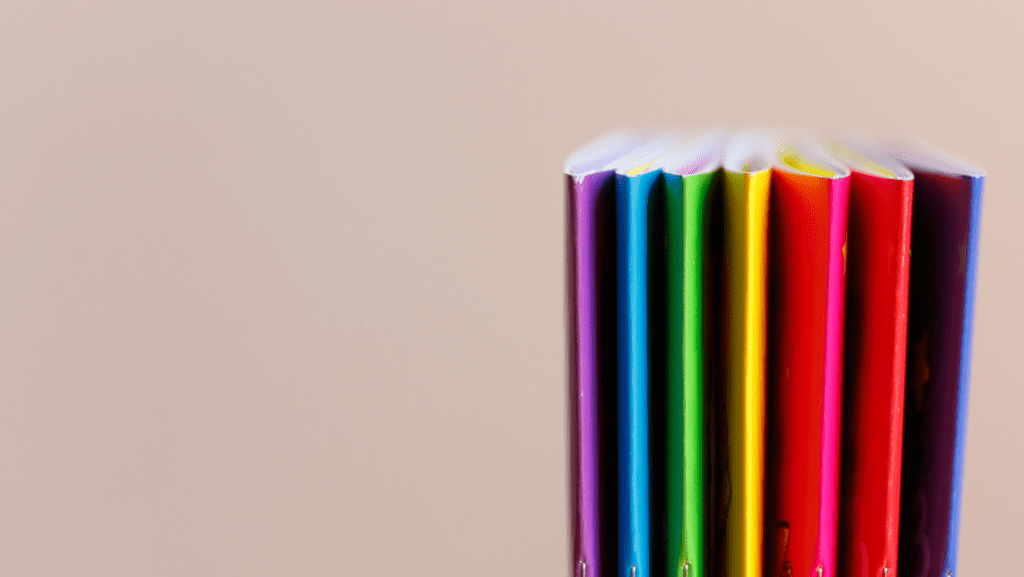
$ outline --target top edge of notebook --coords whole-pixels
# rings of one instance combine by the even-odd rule
[[[833,179],[847,178],[851,174],[849,168],[832,155],[821,143],[818,139],[806,133],[795,131],[788,131],[780,134],[775,142],[774,159],[774,168],[787,172]]]
[[[913,173],[902,163],[890,154],[879,142],[872,138],[862,134],[849,132],[828,135],[823,138],[824,146],[840,161],[847,165],[851,170],[885,178],[889,178],[897,180],[913,180]]]
[[[713,128],[696,133],[693,138],[681,141],[679,145],[670,150],[658,161],[657,166],[665,173],[684,177],[714,171],[722,166],[722,156],[730,135],[729,131],[722,128]]]
[[[693,138],[692,134],[680,129],[676,130],[657,132],[658,136],[646,142],[627,154],[609,164],[607,168],[615,170],[616,174],[627,176],[636,176],[661,169],[659,163],[667,154],[684,146]]]
[[[620,128],[609,131],[577,149],[566,159],[564,166],[564,172],[569,175],[580,176],[607,169],[608,164],[620,158],[639,145],[653,136],[650,132],[643,132],[628,128]]]
[[[896,137],[883,139],[883,143],[890,153],[912,170],[916,169],[924,171],[937,172],[954,176],[964,176],[972,178],[981,178],[986,176],[986,171],[980,167],[951,154],[918,137],[910,135],[904,135]]]
[[[722,164],[724,169],[730,172],[751,174],[765,171],[771,169],[773,164],[772,151],[775,148],[773,144],[775,137],[774,133],[760,128],[748,128],[732,136],[728,141],[723,152]]]

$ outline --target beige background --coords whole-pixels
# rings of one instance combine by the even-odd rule
[[[437,2],[348,2],[4,3],[0,6],[0,575],[563,575],[566,568],[561,164],[571,149],[614,125],[765,122],[912,130],[988,168],[961,560],[962,575],[1006,575],[1018,569],[1024,522],[1021,402],[1023,196],[1019,186],[1023,113],[1021,9],[1014,2],[929,2],[914,5],[799,3],[762,7],[733,3]]]

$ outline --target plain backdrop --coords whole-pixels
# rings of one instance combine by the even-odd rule
[[[987,169],[961,550],[962,575],[1007,575],[1018,569],[1024,529],[1022,386],[1022,130],[1024,126],[1024,9],[1016,2],[635,2],[433,2],[5,2],[0,5],[0,575],[148,575],[564,575],[567,570],[562,161],[575,147],[614,126],[769,123],[913,131]]]

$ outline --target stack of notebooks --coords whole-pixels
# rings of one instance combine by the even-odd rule
[[[566,162],[568,235],[572,545],[572,573],[578,577],[885,577],[954,576],[956,565],[983,170],[914,139],[876,141],[861,135],[812,136],[757,130],[613,132],[576,151]]]

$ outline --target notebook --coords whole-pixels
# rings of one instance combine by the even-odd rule
[[[899,573],[903,575],[956,576],[966,421],[981,204],[985,171],[918,141],[904,140],[887,143],[892,153],[915,173],[911,244],[901,502]]]
[[[769,368],[767,404],[765,553],[767,574],[835,575],[840,442],[841,378],[847,214],[850,178],[849,170],[812,142],[782,142],[777,155],[771,188],[769,258]]]
[[[851,169],[848,227],[846,316],[840,518],[838,564],[847,575],[895,575],[898,561],[899,497],[901,466],[911,221],[914,182],[912,173],[890,155],[877,143],[863,136],[846,135],[829,139],[829,150]]]
[[[602,543],[611,541],[601,534],[610,530],[603,522],[608,516],[607,507],[601,506],[615,487],[601,471],[608,468],[608,447],[615,439],[601,439],[601,424],[606,429],[615,423],[614,403],[610,403],[606,392],[610,385],[614,392],[616,367],[601,360],[608,357],[607,334],[614,335],[614,269],[614,216],[615,177],[611,163],[633,149],[643,139],[639,133],[617,129],[575,151],[565,163],[568,227],[568,291],[571,442],[571,536],[573,547],[573,573],[580,577],[600,577],[608,552],[602,551]]]
[[[709,328],[709,312],[705,306],[706,278],[712,272],[704,256],[721,241],[708,238],[720,219],[721,154],[728,133],[714,129],[685,142],[676,150],[669,151],[657,164],[662,171],[663,186],[653,199],[651,230],[650,314],[651,346],[651,424],[652,501],[659,514],[654,516],[656,531],[652,564],[658,574],[682,577],[699,577],[709,574],[705,566],[705,494],[708,489],[705,455],[708,438],[705,434],[705,356],[711,351],[704,346]]]
[[[648,341],[648,214],[651,196],[663,183],[661,170],[657,168],[657,162],[682,136],[678,134],[671,134],[654,140],[616,162],[616,204],[617,236],[618,363],[619,547],[619,574],[634,577],[648,577],[651,571],[650,554],[650,494],[648,392],[649,388]]]
[[[746,131],[729,144],[723,160],[724,267],[722,285],[724,301],[722,311],[723,380],[718,411],[722,426],[718,443],[725,451],[721,474],[716,482],[715,534],[715,563],[720,569],[713,573],[731,577],[760,577],[762,570],[762,532],[764,465],[766,294],[768,207],[772,171],[765,135]]]

